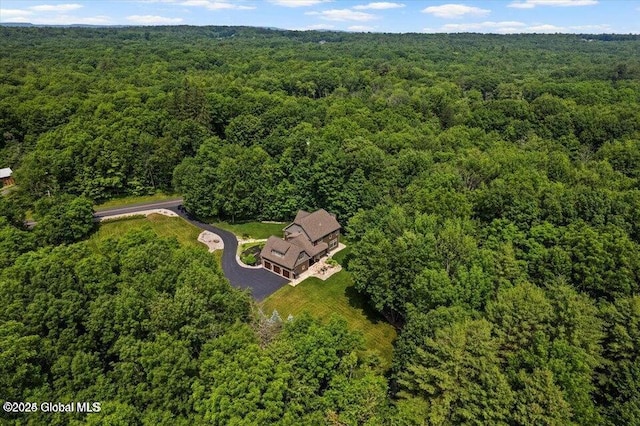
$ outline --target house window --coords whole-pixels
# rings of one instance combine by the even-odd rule
[[[337,244],[337,239],[336,239],[329,241],[329,249],[332,249],[336,247],[338,243]]]
[[[276,250],[272,250],[271,253],[272,254],[278,257],[284,257],[284,253],[282,253]]]

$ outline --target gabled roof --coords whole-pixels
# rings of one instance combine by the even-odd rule
[[[300,263],[307,260],[310,256],[305,252],[304,248],[293,243],[279,238],[275,236],[270,236],[260,254],[261,258],[262,258],[287,268],[292,269]]]
[[[329,234],[342,228],[334,216],[323,209],[320,209],[312,213],[310,213],[300,210],[296,216],[293,223],[286,227],[285,231],[291,228],[295,229],[297,224],[304,231],[312,242],[316,241]]]
[[[286,254],[289,249],[292,246],[285,241],[276,237],[272,242],[271,240],[271,250],[273,250],[279,252],[283,254]]]
[[[302,235],[306,236],[306,234],[304,230],[298,225],[294,223],[290,223],[287,227],[284,228],[285,234],[287,239],[292,238],[298,235]]]
[[[12,170],[9,168],[4,168],[0,169],[0,178],[7,178],[11,176],[12,174]]]
[[[295,217],[294,222],[295,223],[298,221],[311,214],[312,213],[303,210],[299,210]]]
[[[306,237],[305,235],[299,234],[294,237],[287,240],[289,242],[301,248],[311,257],[315,256],[320,253],[326,250],[328,247],[327,243],[321,242],[314,246]]]

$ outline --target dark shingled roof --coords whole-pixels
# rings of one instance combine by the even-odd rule
[[[277,251],[281,253],[286,254],[290,248],[291,245],[282,239],[276,238],[271,241],[271,249]]]
[[[312,213],[303,210],[299,210],[294,220],[294,223],[311,214]]]
[[[297,236],[288,239],[287,241],[292,243],[299,247],[303,248],[306,253],[311,257],[315,256],[320,253],[326,250],[328,247],[327,243],[323,242],[319,243],[315,246],[307,239],[305,235],[298,234]]]
[[[323,209],[320,209],[312,213],[310,213],[300,210],[296,216],[293,223],[286,228],[285,231],[290,227],[297,224],[307,235],[312,242],[316,241],[329,234],[342,228],[334,216]]]
[[[275,236],[270,236],[260,254],[261,258],[285,267],[289,269],[295,268],[295,266],[309,258],[303,247],[298,246],[290,241],[286,241]],[[273,252],[278,252],[282,254],[281,256]],[[300,257],[301,253],[304,256]]]

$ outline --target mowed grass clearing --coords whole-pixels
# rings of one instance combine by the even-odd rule
[[[283,237],[283,228],[289,223],[274,223],[252,222],[230,224],[226,222],[213,222],[212,225],[231,232],[237,236],[243,238],[262,239],[266,239],[273,235],[280,237]]]
[[[345,318],[351,330],[363,333],[366,349],[378,352],[386,369],[391,366],[392,344],[396,336],[395,329],[380,316],[367,306],[365,299],[355,291],[350,273],[344,270],[323,281],[317,278],[309,278],[295,287],[285,286],[262,302],[261,306],[268,316],[275,308],[284,320],[290,313],[295,316],[305,311],[320,319],[326,319],[335,313]],[[201,230],[179,218],[154,214],[147,217],[138,217],[102,222],[88,242],[96,251],[100,242],[110,238],[117,238],[132,230],[149,228],[162,237],[175,237],[180,244],[206,250],[206,246],[196,240]],[[338,262],[343,263],[349,252],[349,247],[333,256]],[[266,232],[264,225],[272,225],[271,230],[274,224],[264,224],[257,222],[259,232]],[[222,251],[217,251],[214,254],[220,263]],[[284,225],[276,224],[280,231]]]
[[[94,206],[95,211],[106,210],[113,208],[123,207],[136,204],[152,202],[159,202],[179,198],[180,194],[168,194],[160,192],[152,195],[138,196],[129,196],[112,199]]]
[[[160,237],[175,237],[181,245],[199,248],[205,250],[207,249],[205,245],[197,241],[198,236],[201,230],[180,218],[166,216],[157,214],[153,214],[146,217],[139,217],[127,218],[110,221],[101,222],[97,231],[90,237],[89,241],[93,248],[97,249],[97,247],[100,242],[110,238],[117,238],[132,230],[138,230],[147,227],[151,229]]]
[[[363,297],[356,292],[350,273],[344,270],[323,281],[314,277],[308,279],[294,287],[286,285],[263,301],[262,308],[267,317],[276,309],[283,320],[290,315],[295,316],[305,311],[317,318],[327,319],[333,314],[338,314],[347,320],[349,328],[353,331],[361,332],[364,338],[365,346],[368,350],[376,351],[382,359],[383,368],[387,369],[391,367],[392,349],[392,344],[396,337],[396,330],[376,313],[368,307]]]

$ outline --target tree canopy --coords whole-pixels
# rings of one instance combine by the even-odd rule
[[[0,28],[0,160],[15,170],[17,188],[0,200],[0,387],[6,400],[103,400],[103,411],[91,416],[35,413],[30,422],[55,424],[317,424],[350,425],[555,424],[636,424],[640,419],[640,38],[633,35],[592,35],[366,34],[285,31],[242,27]],[[299,209],[323,208],[337,215],[351,249],[344,264],[366,304],[398,329],[391,371],[384,372],[340,318],[280,318],[277,312],[261,314],[247,295],[230,287],[213,257],[143,231],[94,247],[85,241],[93,229],[92,204],[118,196],[149,194],[159,190],[180,192],[187,210],[198,217],[225,220],[291,220]],[[32,231],[23,225],[28,210],[38,223]],[[24,417],[2,413],[2,419],[26,421]]]

